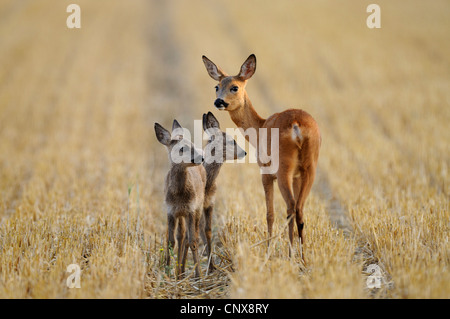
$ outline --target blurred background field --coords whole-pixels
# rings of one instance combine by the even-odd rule
[[[449,201],[450,82],[449,1],[377,1],[381,8],[381,30],[366,27],[368,1],[143,1],[102,1],[0,0],[0,298],[450,298]],[[221,269],[206,275],[205,257],[202,262],[203,278],[195,282],[190,276],[177,283],[172,270],[161,265],[166,229],[166,216],[162,186],[168,164],[166,152],[154,137],[153,122],[169,127],[174,118],[191,130],[205,112],[212,111],[224,127],[235,127],[227,113],[213,109],[215,83],[207,75],[200,56],[206,55],[230,74],[237,73],[242,63],[251,52],[257,54],[258,69],[246,88],[255,108],[263,118],[289,107],[303,108],[317,119],[323,138],[317,179],[306,205],[306,267],[302,266],[298,254],[289,260],[285,222],[285,205],[276,187],[274,233],[279,234],[267,249],[264,195],[257,165],[228,163],[221,170],[213,227],[216,263]],[[67,6],[72,2],[81,6],[81,29],[66,28]],[[69,289],[66,284],[68,264],[81,265],[81,289]],[[366,285],[371,263],[382,269],[382,288],[371,289]]]

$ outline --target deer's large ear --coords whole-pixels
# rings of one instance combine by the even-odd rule
[[[159,142],[164,145],[168,146],[171,140],[171,134],[163,127],[158,123],[155,123],[154,127],[156,136]]]
[[[256,56],[253,54],[251,54],[243,64],[238,75],[238,77],[242,79],[243,80],[247,80],[252,77],[255,72],[256,68]]]
[[[219,81],[224,77],[229,76],[219,67],[218,67],[210,60],[205,56],[203,54],[202,58],[208,73],[214,80]]]

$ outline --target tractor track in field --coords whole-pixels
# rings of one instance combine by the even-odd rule
[[[148,113],[152,121],[155,120],[171,124],[174,116],[185,115],[192,115],[192,109],[187,106],[192,105],[194,98],[190,92],[183,70],[183,64],[182,49],[177,42],[173,28],[173,22],[171,2],[154,0],[152,3],[152,10],[156,11],[159,18],[154,26],[148,30],[148,43],[151,44],[150,51],[156,64],[164,70],[164,72],[153,72],[151,67],[148,76],[149,85],[158,88],[155,96],[150,97],[152,106]],[[160,108],[163,112],[155,114]],[[189,123],[180,123],[189,127]],[[167,113],[167,108],[172,111]],[[169,113],[169,117],[165,116]],[[159,118],[163,116],[167,118]]]

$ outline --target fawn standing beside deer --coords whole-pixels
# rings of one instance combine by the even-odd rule
[[[175,245],[175,239],[174,235],[176,223],[178,222],[177,234],[178,250],[176,273],[179,279],[184,272],[187,256],[188,246],[192,250],[195,267],[195,276],[199,277],[200,271],[197,247],[199,231],[206,245],[210,271],[215,269],[211,256],[212,248],[212,233],[211,229],[212,215],[217,187],[216,180],[224,161],[244,158],[246,154],[245,150],[239,147],[235,140],[220,130],[220,124],[211,112],[203,115],[203,128],[209,137],[205,150],[205,158],[202,151],[196,149],[192,143],[183,138],[183,129],[175,119],[171,134],[159,124],[155,122],[155,131],[158,141],[167,147],[171,166],[165,181],[165,201],[168,208],[168,240],[166,254],[166,264],[170,266],[170,251]],[[188,222],[188,233],[186,234],[185,218]]]
[[[198,251],[199,225],[202,214],[205,196],[206,176],[206,171],[202,163],[204,159],[202,151],[196,149],[194,145],[189,141],[183,138],[183,129],[176,120],[173,121],[172,134],[156,122],[154,127],[157,139],[161,143],[166,146],[169,154],[170,169],[166,176],[164,190],[165,196],[165,200],[168,210],[168,238],[166,254],[166,265],[170,266],[170,250],[175,248],[175,228],[178,221],[177,233],[178,251],[176,273],[178,279],[180,279],[185,270],[188,247],[192,251],[195,268],[195,276],[197,279],[200,275],[200,269]],[[187,235],[186,232],[186,221],[187,223]]]
[[[215,200],[215,195],[217,188],[216,181],[223,163],[227,160],[234,160],[244,158],[247,153],[237,144],[235,140],[224,132],[220,130],[220,125],[218,121],[210,111],[206,114],[203,114],[203,128],[208,137],[208,141],[205,147],[205,160],[203,164],[206,170],[207,178],[205,190],[204,213],[201,222],[201,235],[203,240],[206,244],[206,250],[209,262],[209,270],[211,271],[215,269],[211,253],[212,252],[211,245],[212,232],[211,231],[212,216]]]
[[[301,248],[300,252],[304,262],[303,244],[305,243],[304,222],[303,210],[305,201],[310,191],[314,181],[321,142],[320,132],[316,121],[305,111],[298,109],[290,109],[273,115],[266,119],[262,118],[254,109],[245,89],[248,79],[252,77],[256,69],[256,57],[252,53],[242,65],[239,73],[235,76],[229,76],[219,67],[203,55],[203,61],[210,76],[219,83],[216,87],[216,99],[214,104],[217,109],[228,111],[233,122],[240,128],[244,130],[251,128],[256,129],[258,144],[263,143],[269,150],[270,140],[270,134],[266,134],[267,140],[260,139],[259,129],[265,129],[278,128],[279,134],[279,146],[278,150],[279,166],[278,171],[274,174],[262,174],[262,182],[264,189],[266,201],[268,234],[271,239],[274,218],[273,214],[273,183],[277,178],[279,188],[287,207],[287,215],[289,222],[289,253],[291,257],[291,247],[293,243],[294,229],[294,217],[297,225]],[[259,167],[265,166],[257,157]],[[257,149],[258,145],[252,145]]]

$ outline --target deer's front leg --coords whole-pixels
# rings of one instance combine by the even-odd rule
[[[180,216],[178,224],[177,236],[178,246],[177,267],[177,276],[179,280],[183,275],[185,271],[185,267],[187,256],[186,238],[187,239],[186,233],[185,218]]]
[[[195,278],[199,278],[200,276],[200,268],[198,250],[199,228],[200,216],[201,212],[200,210],[193,213],[195,214],[190,214],[188,218],[188,236],[189,246],[191,250],[193,255],[195,274]]]

